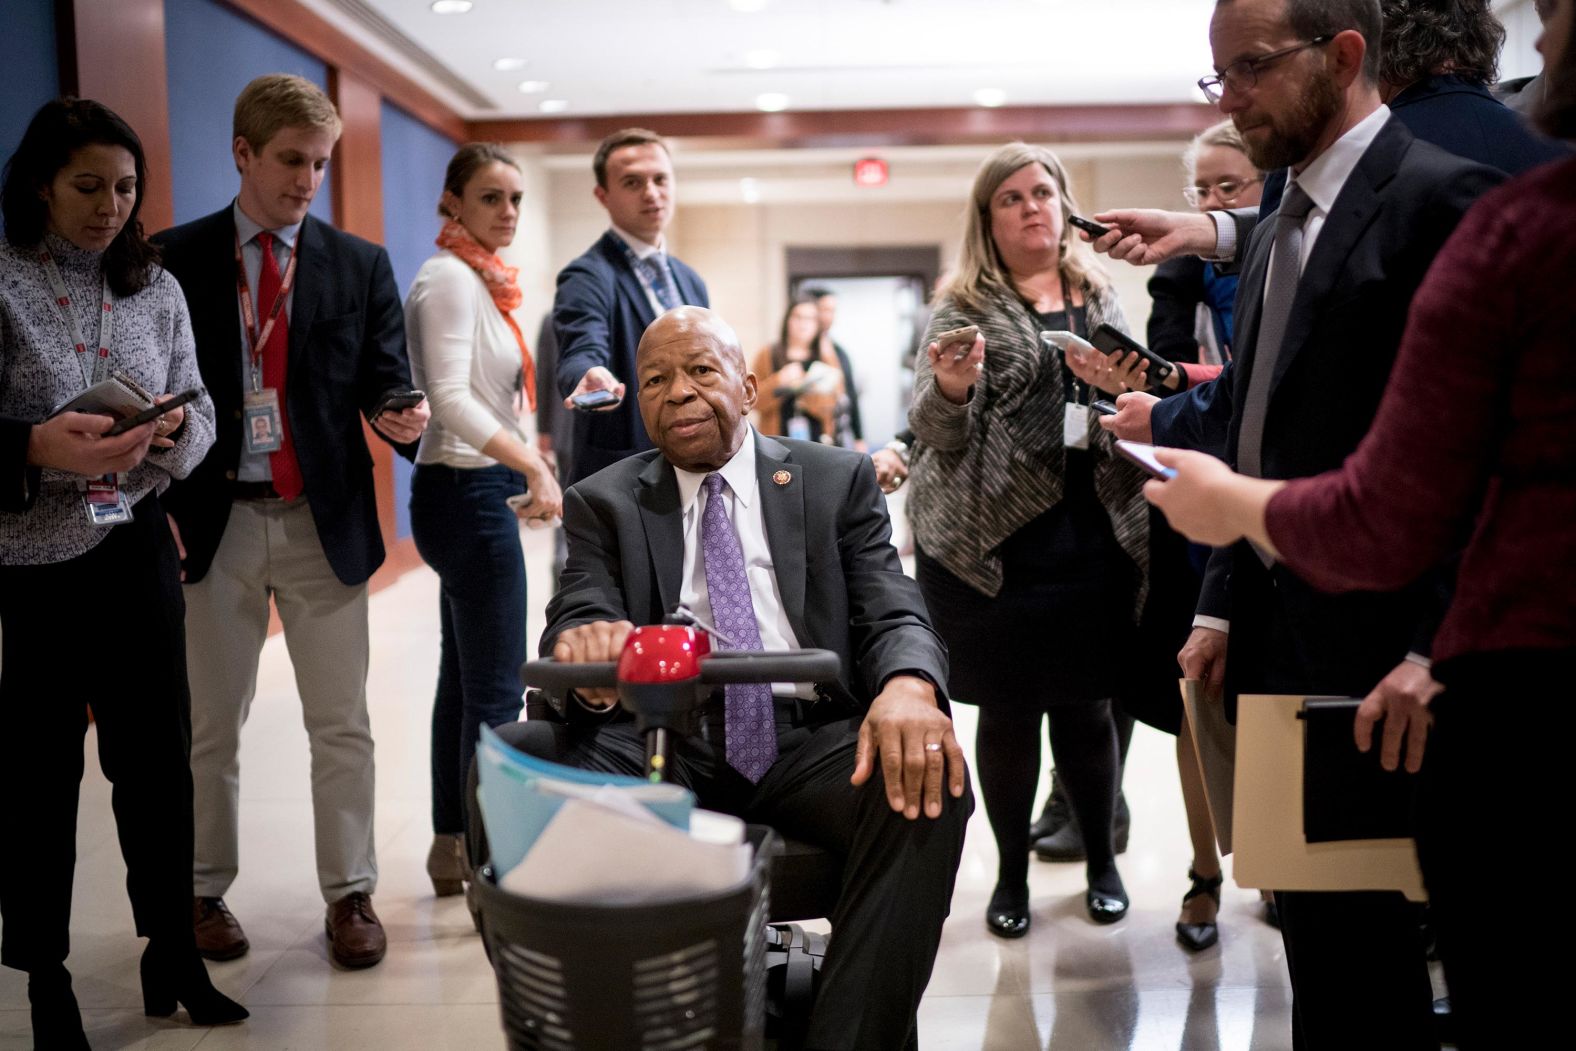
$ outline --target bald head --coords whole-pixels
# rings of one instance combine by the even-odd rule
[[[737,451],[747,433],[746,420],[756,400],[756,378],[747,371],[737,335],[719,315],[706,308],[683,306],[662,314],[643,334],[636,353],[636,392],[641,416],[653,444],[678,468],[700,472],[719,470]]]

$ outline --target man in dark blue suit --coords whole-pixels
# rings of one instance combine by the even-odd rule
[[[307,215],[342,127],[333,105],[317,86],[299,77],[273,73],[250,82],[236,102],[232,150],[241,183],[237,199],[217,212],[159,234],[164,265],[180,282],[189,306],[199,365],[220,425],[209,456],[163,498],[182,559],[186,601],[196,827],[193,918],[200,953],[214,960],[244,955],[250,944],[222,899],[238,872],[239,737],[253,697],[272,602],[283,624],[310,740],[317,868],[331,955],[343,967],[371,966],[383,957],[387,940],[370,902],[377,875],[373,841],[373,748],[365,692],[368,659],[367,580],[384,559],[371,466],[362,420],[409,458],[429,416],[425,401],[399,411],[378,412],[386,395],[411,389],[402,310],[386,251]]]
[[[560,272],[552,317],[558,345],[557,383],[567,408],[574,409],[573,398],[594,392],[609,391],[617,401],[602,407],[575,412],[569,483],[576,482],[631,454],[653,448],[631,399],[625,399],[626,380],[633,374],[635,351],[646,328],[660,313],[681,305],[710,306],[706,287],[697,273],[664,251],[663,233],[672,216],[674,181],[671,159],[664,141],[652,131],[634,128],[613,133],[600,143],[594,157],[595,197],[609,213],[611,227],[594,245]]]

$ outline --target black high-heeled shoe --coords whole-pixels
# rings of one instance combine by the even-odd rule
[[[150,1017],[169,1017],[175,1013],[177,1006],[184,1006],[192,1024],[201,1027],[235,1024],[250,1016],[245,1007],[221,993],[213,986],[202,961],[193,948],[189,953],[171,954],[163,951],[151,940],[141,959],[140,968],[145,1014]]]
[[[1219,938],[1217,921],[1186,923],[1179,920],[1175,925],[1177,940],[1190,952],[1199,952],[1216,944]],[[1183,906],[1196,897],[1207,896],[1213,900],[1218,914],[1221,899],[1220,893],[1223,882],[1223,872],[1210,879],[1203,879],[1191,867],[1187,872],[1192,885],[1182,899]]]
[[[1131,903],[1118,873],[1113,865],[1107,873],[1091,875],[1085,897],[1086,908],[1091,919],[1098,924],[1112,924],[1124,918]]]
[[[987,928],[992,934],[1005,939],[1015,939],[1025,937],[1030,926],[1029,899],[1027,885],[1020,888],[1006,888],[998,882],[988,905],[985,918]]]
[[[72,991],[70,975],[62,964],[29,973],[28,991],[34,1043],[37,1048],[57,1051],[91,1051],[83,1029],[79,1007]]]

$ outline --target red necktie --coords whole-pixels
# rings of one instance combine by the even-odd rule
[[[288,347],[288,309],[283,307],[263,349],[263,387],[277,391],[280,405],[281,448],[269,455],[274,489],[284,499],[295,499],[303,490],[303,480],[294,449],[286,403],[286,390]],[[257,309],[259,323],[268,316],[281,288],[281,276],[273,250],[273,235],[264,230],[256,236],[262,252],[262,262]]]

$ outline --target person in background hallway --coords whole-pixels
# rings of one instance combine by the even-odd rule
[[[564,505],[571,550],[562,587],[550,604],[540,652],[564,663],[616,659],[633,624],[653,624],[681,601],[748,649],[826,648],[840,654],[845,672],[836,682],[793,687],[785,694],[729,687],[724,703],[711,706],[701,734],[679,742],[670,774],[698,794],[701,805],[768,823],[847,859],[827,953],[804,1045],[816,1051],[894,1051],[918,1047],[916,1013],[935,960],[973,800],[946,699],[946,650],[928,622],[917,585],[905,575],[890,542],[890,524],[869,458],[848,450],[762,435],[747,424],[758,387],[730,326],[710,310],[687,307],[665,313],[648,329],[639,346],[635,387],[643,420],[659,450],[629,458],[568,489]],[[645,767],[643,739],[613,690],[595,690],[569,700],[569,725],[532,719],[503,731],[536,754],[585,768],[625,774]],[[744,601],[712,601],[728,593]]]
[[[921,343],[910,422],[918,441],[911,456],[908,506],[915,533],[918,580],[952,660],[949,691],[956,700],[980,705],[975,766],[1000,855],[998,881],[985,914],[987,929],[1000,937],[1022,937],[1031,925],[1027,876],[1030,823],[1040,761],[1041,722],[1049,718],[1051,747],[1086,848],[1086,908],[1096,923],[1120,920],[1130,904],[1115,862],[1114,816],[1119,776],[1118,734],[1110,700],[1120,682],[1115,670],[1129,651],[1147,587],[1148,517],[1136,468],[1113,453],[1109,438],[1089,426],[1088,392],[1040,342],[1041,329],[1070,330],[1085,336],[1104,322],[1126,329],[1121,307],[1096,263],[1065,220],[1075,209],[1060,161],[1044,148],[1013,142],[990,153],[974,179],[957,273],[939,299]],[[937,335],[970,324],[982,330],[972,343],[938,345]]]
[[[1166,485],[1151,484],[1150,498],[1186,533],[1214,545],[1250,538],[1322,592],[1402,588],[1454,553],[1462,536],[1469,535],[1449,610],[1434,642],[1435,676],[1445,689],[1425,708],[1369,703],[1359,714],[1355,738],[1363,751],[1378,747],[1386,769],[1421,770],[1418,849],[1452,1001],[1457,1046],[1468,1050],[1546,1045],[1567,982],[1561,968],[1514,963],[1540,960],[1548,950],[1547,929],[1485,906],[1482,894],[1483,841],[1540,845],[1551,835],[1546,801],[1561,798],[1572,721],[1569,706],[1550,694],[1551,684],[1567,682],[1576,653],[1576,390],[1566,379],[1576,303],[1568,291],[1576,271],[1576,158],[1535,169],[1482,197],[1441,251],[1415,297],[1397,361],[1371,427],[1350,459],[1322,475],[1286,482],[1242,478],[1214,460],[1185,453],[1161,453],[1180,473]],[[1553,135],[1576,141],[1576,0],[1555,0],[1539,43],[1550,79],[1540,122]],[[1484,289],[1494,289],[1501,310],[1481,311]]]
[[[544,525],[560,513],[561,499],[553,469],[520,428],[521,399],[536,409],[536,369],[513,312],[522,302],[516,272],[495,254],[513,241],[522,193],[518,164],[496,143],[462,145],[448,164],[438,211],[444,221],[436,241],[439,251],[425,262],[411,286],[404,311],[414,382],[428,394],[433,418],[421,440],[411,486],[411,529],[419,553],[440,577],[441,653],[431,732],[432,817],[434,836],[426,867],[437,896],[460,894],[470,869],[465,860],[463,787],[482,724],[492,727],[517,719],[523,703],[518,670],[526,658],[527,582],[518,524]],[[514,509],[505,501],[524,492],[528,501]]]
[[[560,272],[552,315],[559,353],[556,383],[568,409],[574,396],[605,389],[621,400],[610,408],[575,412],[572,462],[567,481],[573,483],[635,452],[653,448],[631,400],[626,400],[626,382],[633,372],[635,349],[644,330],[658,315],[681,304],[709,306],[706,286],[695,271],[665,251],[664,232],[673,215],[675,183],[669,150],[657,133],[632,127],[614,133],[601,141],[593,158],[594,196],[609,214],[610,228],[594,245]]]
[[[847,391],[844,373],[823,336],[816,298],[808,292],[797,295],[786,309],[778,341],[759,350],[752,365],[752,372],[758,377],[760,392],[757,412],[760,430],[765,434],[842,445],[847,433]]]
[[[1187,424],[1189,433],[1224,433],[1226,461],[1257,477],[1292,478],[1340,466],[1372,422],[1403,331],[1408,305],[1428,266],[1471,202],[1502,179],[1499,173],[1420,141],[1380,102],[1377,0],[1219,0],[1209,30],[1216,71],[1199,85],[1236,124],[1260,169],[1290,168],[1294,174],[1273,222],[1260,223],[1247,246],[1236,315],[1234,368],[1215,381],[1209,418]],[[1318,594],[1263,552],[1242,543],[1212,554],[1192,634],[1180,657],[1186,677],[1224,684],[1229,707],[1239,693],[1366,696],[1368,705],[1415,710],[1437,691],[1428,660],[1447,585],[1443,566],[1414,585],[1382,594],[1333,597]],[[1436,1046],[1429,978],[1415,910],[1398,892],[1276,892],[1292,985],[1295,1041],[1304,1049],[1378,1043],[1397,1048]],[[1101,240],[1124,238],[1121,226]]]
[[[173,478],[187,475],[214,441],[214,413],[206,395],[117,436],[107,436],[113,416],[54,410],[98,381],[122,375],[158,397],[199,385],[191,325],[180,290],[144,237],[139,217],[148,173],[137,134],[109,109],[91,100],[68,98],[48,103],[35,115],[6,167],[0,198],[6,234],[0,245],[0,474],[0,704],[0,836],[9,848],[0,870],[0,963],[27,972],[34,1043],[51,1051],[78,1051],[88,1046],[67,968],[83,743],[92,704],[101,767],[113,787],[112,801],[136,929],[148,942],[140,962],[145,1013],[169,1016],[182,1003],[195,1026],[239,1022],[249,1013],[213,987],[195,947],[190,921],[193,789],[189,766],[190,720],[178,561],[160,498]],[[96,522],[89,485],[97,485],[110,513]]]
[[[848,401],[848,428],[851,439],[851,447],[860,452],[868,451],[860,411],[860,396],[852,359],[844,348],[832,337],[832,329],[836,321],[837,297],[830,289],[816,287],[803,290],[814,298],[817,306],[822,345],[830,347],[843,374],[845,391]]]
[[[1192,549],[1156,514],[1151,516],[1150,592],[1140,624],[1138,658],[1127,664],[1135,676],[1121,693],[1121,706],[1138,720],[1177,736],[1177,759],[1193,854],[1189,875],[1192,885],[1185,895],[1176,928],[1180,944],[1196,952],[1218,941],[1218,913],[1223,879],[1214,828],[1190,728],[1177,692],[1178,654],[1189,635],[1208,549]],[[1230,355],[1237,274],[1220,274],[1214,265],[1190,255],[1160,263],[1148,284],[1153,303],[1148,328],[1148,346],[1179,367],[1166,378],[1169,389],[1214,378]],[[1257,205],[1264,177],[1248,157],[1241,135],[1228,120],[1197,135],[1183,156],[1188,182],[1183,194],[1200,211]],[[1148,388],[1147,370],[1136,354],[1068,355],[1069,367],[1083,380],[1113,396],[1127,390]],[[1264,891],[1266,921],[1279,924],[1272,895]]]
[[[172,487],[165,501],[183,558],[193,719],[192,767],[197,799],[194,922],[200,951],[210,959],[232,959],[246,953],[250,942],[222,899],[239,873],[239,749],[273,602],[283,625],[310,743],[316,863],[331,958],[346,968],[376,965],[386,951],[386,937],[370,901],[377,879],[373,834],[374,756],[365,690],[368,660],[367,580],[385,558],[363,418],[402,455],[412,458],[429,413],[426,401],[398,411],[378,411],[385,397],[412,390],[401,307],[387,252],[307,214],[342,128],[335,107],[317,86],[297,76],[270,74],[251,81],[236,100],[232,157],[241,179],[238,196],[219,211],[158,235],[167,266],[181,284],[193,319],[201,370],[221,422],[214,446],[189,477]],[[269,417],[276,444],[254,445],[247,419]]]

